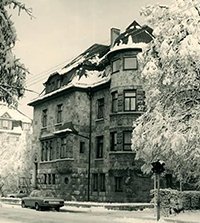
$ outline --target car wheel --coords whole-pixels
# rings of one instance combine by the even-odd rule
[[[35,203],[35,209],[38,211],[42,210],[41,209],[40,205],[37,203]]]
[[[24,201],[22,201],[21,206],[23,208],[27,207],[26,206]]]
[[[55,209],[58,213],[60,211],[60,207],[56,207]]]

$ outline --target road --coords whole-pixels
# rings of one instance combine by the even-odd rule
[[[116,211],[103,211],[80,208],[80,210],[77,208],[76,210],[68,208],[61,209],[60,212],[52,211],[37,211],[33,209],[26,208],[22,208],[19,206],[13,205],[2,205],[0,208],[0,223],[91,223],[122,223],[126,212]]]

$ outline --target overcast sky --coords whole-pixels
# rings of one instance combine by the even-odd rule
[[[21,0],[29,8],[33,8],[33,16],[36,18],[30,19],[24,12],[19,16],[12,9],[11,11],[18,37],[18,41],[15,48],[15,54],[25,65],[31,73],[27,78],[27,88],[34,90],[40,93],[42,91],[43,87],[42,83],[44,83],[50,73],[63,66],[69,62],[73,58],[77,56],[95,43],[106,44],[110,44],[110,29],[113,27],[119,28],[123,32],[130,23],[134,20],[138,21],[141,25],[145,25],[145,20],[140,16],[139,12],[141,8],[147,5],[159,3],[166,5],[172,0]],[[37,96],[37,94],[31,93],[26,93],[25,98],[20,101],[19,108],[20,110],[32,118],[32,108],[26,105],[29,101]]]

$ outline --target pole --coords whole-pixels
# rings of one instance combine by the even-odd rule
[[[36,190],[38,188],[38,184],[37,180],[38,182],[37,176],[38,178],[38,163],[36,159],[34,163],[35,165],[35,181],[34,179],[35,183],[34,181],[35,185],[34,186]]]
[[[156,191],[157,185],[156,187],[157,181],[156,183],[157,179],[156,173],[154,173],[154,216],[156,216]]]
[[[159,221],[160,217],[160,174],[156,174],[157,176],[157,221]]]
[[[90,201],[90,180],[91,164],[91,144],[92,128],[92,96],[91,87],[89,90],[90,109],[89,122],[89,142],[88,157],[88,183],[87,187],[88,185],[87,196],[87,200]]]

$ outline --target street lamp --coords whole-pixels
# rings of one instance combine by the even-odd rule
[[[155,162],[153,162],[151,163],[152,167],[152,169],[151,169],[154,174],[155,178],[155,186],[156,184],[156,180],[157,182],[157,221],[159,221],[160,217],[160,174],[164,172],[165,170],[164,165],[165,167],[165,163],[163,161],[159,161],[159,160]],[[154,197],[155,199],[155,194]]]

